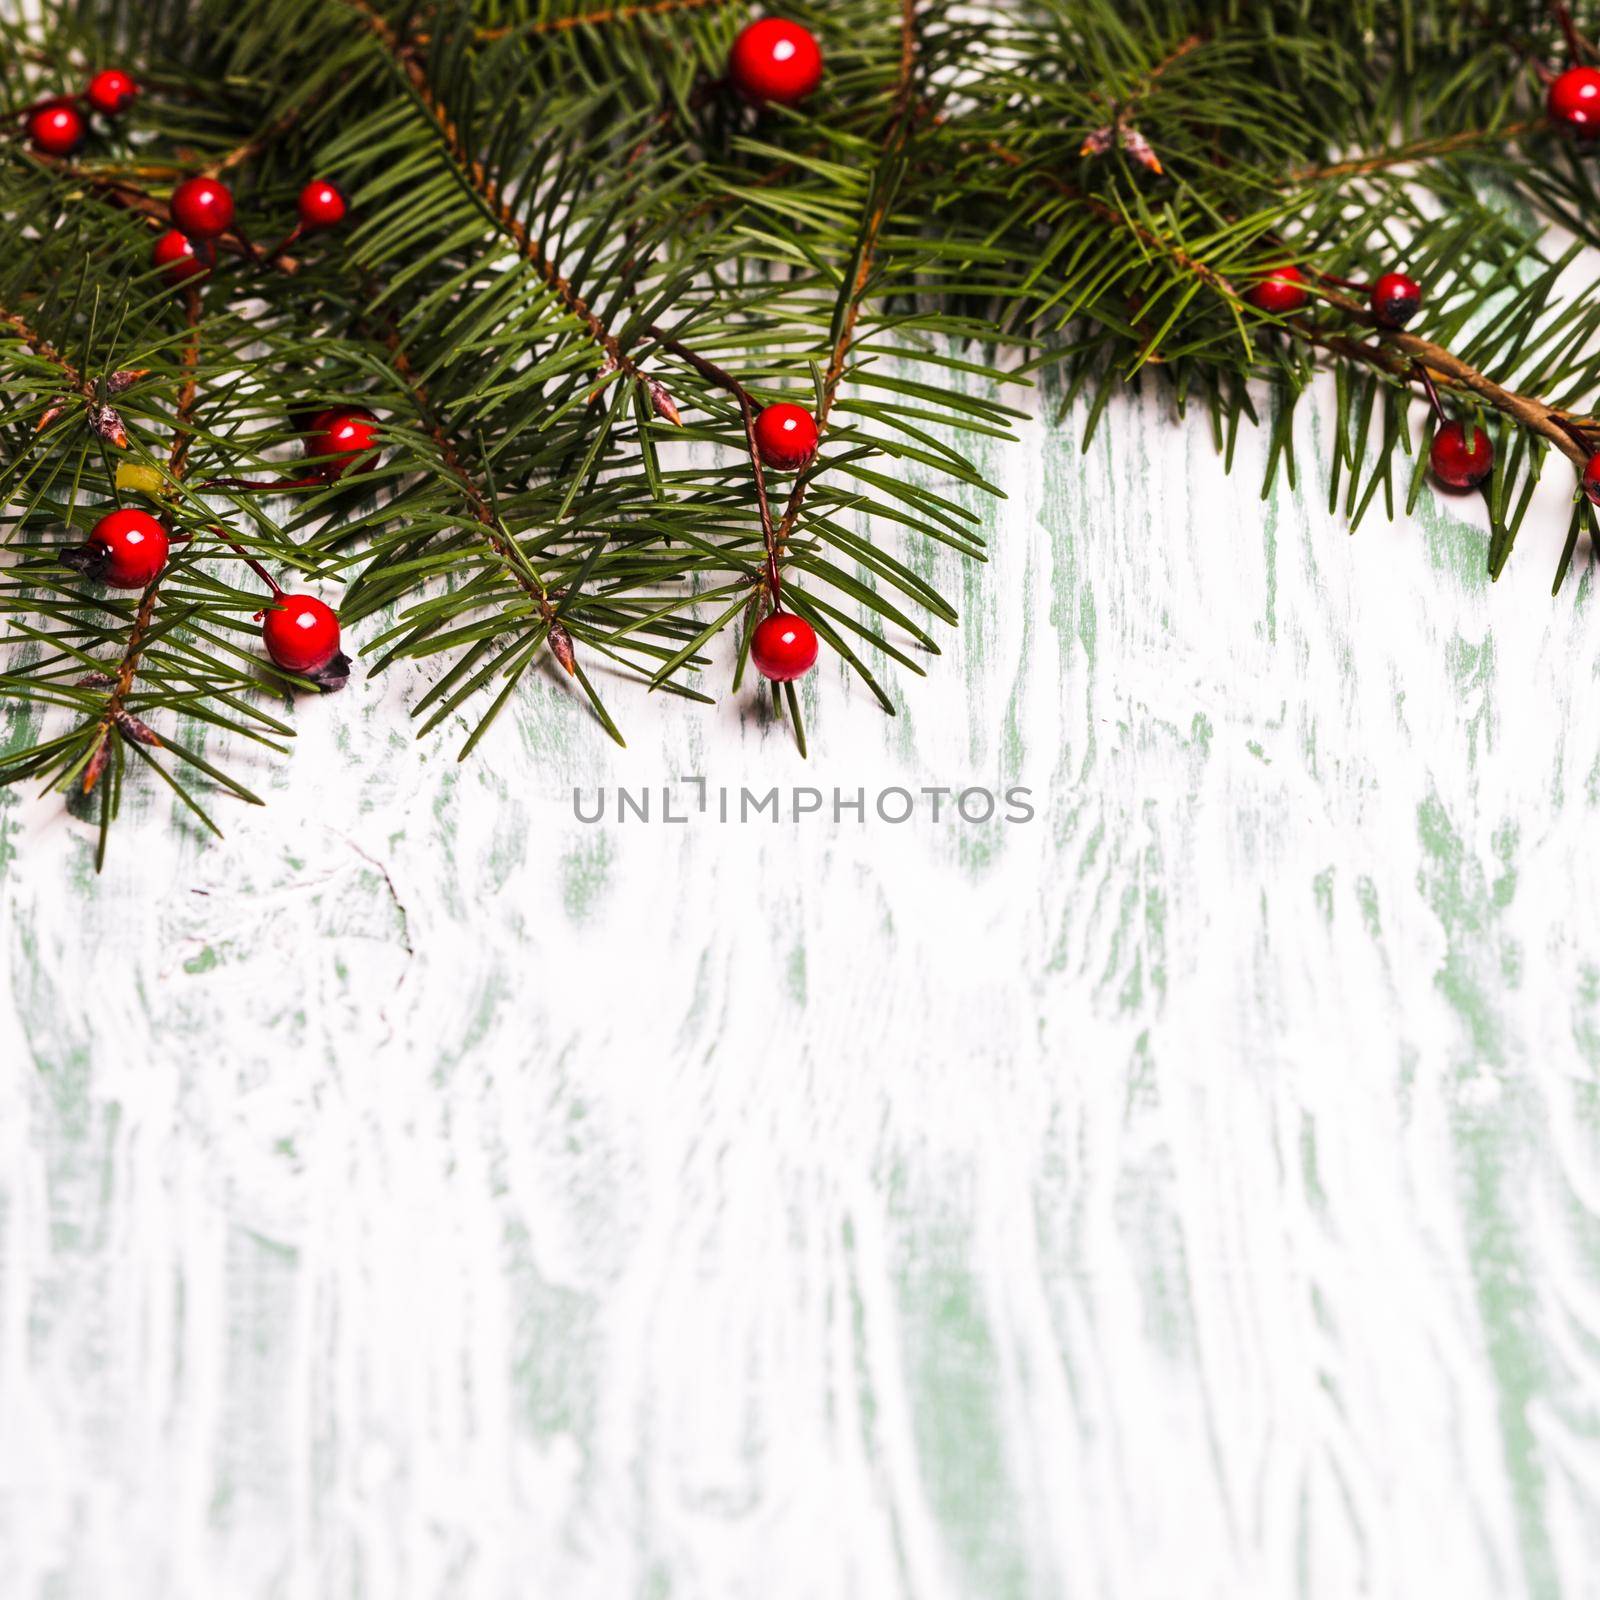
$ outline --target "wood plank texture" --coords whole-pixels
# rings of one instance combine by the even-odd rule
[[[405,726],[421,680],[395,676],[298,709],[293,763],[250,773],[270,808],[219,807],[228,838],[204,839],[166,793],[140,790],[96,879],[89,830],[48,797],[0,801],[0,1594],[42,1600],[455,1600],[535,1596],[1147,1600],[1439,1595],[1486,1600],[1590,1594],[1600,1565],[1600,992],[1596,612],[1589,551],[1552,601],[1566,484],[1548,483],[1502,583],[1487,584],[1479,508],[1425,496],[1416,518],[1346,536],[1309,449],[1300,488],[1258,500],[1259,439],[1229,479],[1200,431],[1125,404],[1088,454],[1045,413],[987,461],[1007,488],[983,571],[925,555],[965,622],[889,720],[831,663],[806,688],[814,755],[804,764],[748,695],[707,711],[616,693],[630,748],[615,750],[553,676],[531,685],[469,762]],[[581,824],[570,792],[689,776],[720,786],[1032,788],[1033,822],[767,820]]]

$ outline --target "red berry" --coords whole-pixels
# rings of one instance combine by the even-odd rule
[[[1593,503],[1600,505],[1600,451],[1589,458],[1582,477],[1582,489],[1587,498]]]
[[[1380,326],[1391,329],[1402,329],[1415,315],[1421,306],[1422,290],[1418,282],[1403,273],[1391,272],[1381,276],[1372,287],[1370,299],[1371,308]]]
[[[27,123],[29,136],[34,147],[38,152],[54,156],[67,156],[77,149],[84,137],[86,129],[83,117],[75,107],[67,103],[60,102],[38,108],[30,116]]]
[[[159,520],[144,511],[125,507],[102,517],[92,530],[90,546],[98,546],[106,553],[98,574],[109,586],[142,590],[161,571],[167,560],[169,545],[168,535]]]
[[[321,462],[316,471],[330,480],[336,479],[352,468],[358,472],[370,471],[378,462],[375,453],[378,443],[377,420],[373,413],[361,407],[338,407],[319,411],[312,419],[306,446],[309,456],[337,458]],[[367,454],[370,458],[356,466],[356,458]]]
[[[1582,66],[1572,68],[1560,74],[1550,83],[1547,100],[1548,110],[1551,120],[1566,127],[1585,139],[1600,135],[1600,67]]]
[[[186,235],[174,228],[161,235],[153,244],[151,255],[152,264],[165,269],[164,278],[169,285],[176,286],[205,274],[214,263],[214,252],[211,246],[203,244],[198,250]]]
[[[771,102],[794,104],[809,95],[819,84],[823,69],[822,54],[813,35],[803,25],[771,16],[748,24],[737,36],[730,55],[729,74],[737,90],[755,103]]]
[[[788,403],[775,403],[764,408],[756,418],[754,428],[756,442],[762,463],[770,469],[781,471],[799,470],[808,463],[816,451],[819,434],[817,425],[811,414],[800,406]]]
[[[234,222],[235,208],[231,193],[225,185],[212,177],[198,176],[186,180],[173,191],[169,204],[172,220],[181,231],[192,239],[210,240],[224,234]]]
[[[317,179],[306,184],[299,195],[298,208],[301,225],[308,230],[334,227],[347,215],[347,203],[340,189],[327,180]]]
[[[811,669],[818,657],[818,642],[811,624],[796,615],[775,611],[757,625],[751,640],[751,658],[758,671],[769,680],[783,682],[798,679]]]
[[[85,97],[94,109],[109,117],[115,117],[127,110],[137,96],[138,86],[130,75],[120,69],[110,68],[96,73],[87,86]]]
[[[1439,428],[1433,440],[1430,452],[1430,466],[1436,480],[1442,487],[1455,491],[1475,489],[1490,476],[1494,460],[1493,446],[1486,432],[1480,427],[1476,428],[1469,448],[1465,426],[1459,422],[1448,422]]]
[[[265,646],[273,661],[287,671],[305,674],[315,673],[328,665],[340,651],[340,628],[335,611],[315,596],[280,594],[266,612],[262,630]]]
[[[1308,303],[1309,295],[1304,286],[1306,280],[1300,269],[1293,265],[1284,265],[1273,270],[1261,278],[1249,291],[1247,297],[1256,308],[1274,315],[1284,315],[1300,310]]]

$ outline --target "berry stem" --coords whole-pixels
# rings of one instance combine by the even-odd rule
[[[281,598],[285,592],[264,566],[247,552],[220,524],[213,524],[211,531],[233,550],[260,579],[266,584],[275,600]]]
[[[823,380],[816,419],[819,441],[825,435],[833,406],[855,338],[855,330],[873,270],[878,241],[890,209],[893,192],[886,190],[863,219],[858,238],[858,266],[853,279],[841,292],[835,308],[834,322],[838,330]],[[915,86],[917,58],[917,0],[901,0],[900,24],[901,48],[899,67],[880,162],[880,171],[906,149],[917,113]],[[810,474],[803,473],[795,481],[776,533],[776,548],[770,564],[774,577],[805,501]]]
[[[755,435],[755,420],[759,407],[743,384],[730,373],[696,353],[652,324],[644,331],[657,343],[690,364],[708,380],[729,392],[739,405],[753,474],[766,554],[766,579],[775,607],[780,603],[779,553],[777,536],[766,489],[763,464]]]
[[[1447,416],[1439,396],[1436,385],[1426,366],[1419,362],[1412,362],[1412,370],[1422,385],[1436,424],[1441,426],[1445,424]]]

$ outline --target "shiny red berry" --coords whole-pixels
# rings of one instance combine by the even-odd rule
[[[1305,287],[1305,276],[1295,265],[1284,265],[1273,270],[1261,278],[1249,291],[1247,297],[1256,308],[1274,315],[1286,315],[1301,309],[1308,303],[1310,297]]]
[[[169,285],[176,286],[204,275],[214,263],[214,251],[207,243],[197,248],[185,234],[173,228],[159,236],[152,246],[151,259],[153,265],[164,269],[164,278]]]
[[[1459,422],[1448,422],[1439,428],[1430,447],[1430,467],[1439,486],[1454,491],[1464,491],[1477,488],[1488,478],[1493,468],[1494,450],[1487,433],[1480,427],[1475,427],[1469,447],[1466,426]]]
[[[103,564],[98,564],[98,576],[114,588],[144,589],[166,564],[169,548],[168,535],[159,521],[148,513],[134,508],[123,508],[102,517],[91,532],[90,544],[104,551]]]
[[[30,140],[37,152],[54,156],[67,156],[76,150],[84,138],[86,127],[83,117],[75,107],[66,103],[56,103],[38,108],[29,116],[27,126]]]
[[[336,479],[353,468],[358,472],[368,471],[377,465],[378,421],[372,412],[360,407],[339,407],[319,411],[311,420],[311,429],[306,446],[308,456],[334,458],[319,463],[316,471],[329,480]],[[357,464],[357,458],[364,455],[369,458]]]
[[[759,672],[770,681],[785,682],[798,679],[810,670],[817,660],[819,644],[810,623],[795,615],[776,610],[757,625],[751,640],[751,659]]]
[[[740,93],[755,103],[797,104],[817,87],[823,72],[822,56],[815,37],[803,25],[771,16],[747,24],[736,38],[729,59],[729,76]]]
[[[347,214],[347,202],[339,188],[327,180],[317,179],[305,184],[298,198],[298,211],[302,227],[308,231],[333,227],[340,223]]]
[[[1422,287],[1417,281],[1402,273],[1392,272],[1381,276],[1372,287],[1370,298],[1371,307],[1375,317],[1382,327],[1396,330],[1402,328],[1415,316],[1421,305]]]
[[[1600,451],[1589,457],[1582,478],[1582,488],[1585,495],[1593,504],[1600,505]]]
[[[278,666],[288,671],[305,674],[316,673],[328,665],[340,651],[340,628],[335,611],[315,596],[280,594],[266,611],[263,626],[263,639],[269,655]]]
[[[176,227],[192,239],[213,240],[228,231],[234,221],[235,211],[233,198],[228,188],[217,179],[205,176],[198,176],[184,181],[174,190],[169,203],[171,217]]]
[[[1549,86],[1547,103],[1550,119],[1584,138],[1592,138],[1600,134],[1600,68],[1588,66],[1570,68],[1556,77]]]
[[[130,107],[138,93],[138,86],[130,75],[120,69],[110,68],[96,73],[87,86],[85,97],[93,108],[109,118],[119,116]]]
[[[809,411],[790,403],[777,403],[765,407],[756,418],[754,426],[755,439],[762,463],[768,468],[779,471],[797,471],[809,462],[816,451],[819,434],[817,424]]]

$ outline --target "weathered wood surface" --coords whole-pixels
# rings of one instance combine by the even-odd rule
[[[0,1594],[44,1600],[605,1597],[1121,1597],[1584,1596],[1600,1571],[1600,871],[1596,610],[1588,551],[1551,601],[1565,483],[1531,521],[1503,582],[1487,585],[1477,508],[1425,499],[1416,519],[1345,536],[1308,451],[1305,482],[1262,505],[1253,465],[1226,479],[1201,433],[1124,407],[1087,457],[1049,421],[989,459],[1008,489],[986,571],[936,563],[966,622],[890,721],[833,665],[807,689],[814,757],[804,764],[747,697],[709,712],[618,693],[631,748],[616,751],[553,676],[533,686],[464,767],[450,739],[413,743],[403,715],[418,680],[386,679],[298,709],[299,748],[262,812],[224,805],[226,841],[203,839],[162,791],[142,789],[97,880],[89,831],[51,799],[4,802],[0,1089]],[[1030,786],[1033,823],[578,823],[571,788],[668,783],[684,774],[735,787]]]

